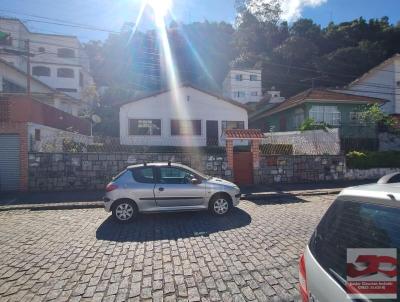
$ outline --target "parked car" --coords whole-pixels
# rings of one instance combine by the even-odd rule
[[[138,213],[201,210],[209,210],[213,215],[220,216],[227,214],[233,206],[237,206],[240,199],[240,190],[235,184],[218,178],[205,175],[184,165],[172,163],[149,163],[130,166],[114,178],[106,187],[106,195],[104,199],[105,209],[107,212],[111,211],[116,220],[120,222],[129,222],[134,220]]]
[[[354,264],[357,269],[365,265],[368,269],[369,263],[359,260],[364,258],[358,258],[349,264],[349,255],[359,252],[375,255],[390,248],[400,249],[400,174],[392,174],[383,177],[376,184],[364,185],[345,189],[341,192],[318,224],[299,262],[299,289],[303,301],[315,302],[320,301],[328,302],[351,301],[373,301],[370,294],[363,293],[364,288],[358,289],[349,282],[348,276],[353,277],[348,270]],[[390,298],[381,301],[399,301]],[[358,277],[364,277],[362,269]],[[396,298],[400,298],[398,289]],[[367,251],[358,249],[373,249]],[[374,274],[367,274],[368,278]]]

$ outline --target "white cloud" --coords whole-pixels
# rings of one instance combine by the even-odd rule
[[[327,0],[282,0],[280,1],[281,5],[282,13],[282,18],[290,22],[295,20],[301,17],[302,10],[306,7],[316,7],[321,5],[327,2]]]

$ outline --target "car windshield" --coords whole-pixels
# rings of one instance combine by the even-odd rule
[[[208,175],[207,175],[191,168],[186,166],[183,166],[183,168],[193,173],[194,174],[199,176],[204,179],[210,179],[213,177]]]

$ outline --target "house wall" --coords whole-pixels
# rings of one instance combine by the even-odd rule
[[[84,145],[93,144],[94,141],[93,136],[86,135],[69,131],[66,131],[51,127],[35,123],[27,123],[28,138],[29,142],[28,146],[30,151],[43,152],[63,152],[63,145],[65,139],[69,141]],[[39,132],[39,137],[35,137],[38,130]]]
[[[248,102],[258,102],[262,97],[262,89],[261,74],[261,70],[230,70],[228,74],[223,83],[223,94],[227,97],[235,100],[244,104]],[[239,97],[234,93],[240,91],[245,93],[245,97]],[[250,81],[250,75],[257,75],[257,81]],[[236,80],[236,75],[242,75],[242,81]],[[250,92],[257,92],[257,96],[252,96]]]
[[[277,113],[272,115],[265,118],[265,121],[269,127],[273,126],[275,131],[284,131],[284,129],[281,129],[280,120],[282,116],[286,118],[286,131],[294,131],[299,129],[295,125],[294,117],[295,115],[295,110],[299,108],[303,109],[305,114],[304,119],[307,119],[309,116],[309,111],[313,105],[330,106],[336,106],[341,114],[341,123],[346,124],[350,123],[350,112],[358,111],[362,109],[364,105],[358,104],[348,104],[338,103],[312,102],[308,102],[301,105],[294,107],[288,109]]]
[[[346,93],[350,93],[358,95],[363,95],[387,100],[388,102],[382,105],[382,110],[389,114],[400,114],[400,57],[396,56],[388,65],[381,66],[372,72],[355,84],[349,87],[349,90],[343,91]]]
[[[178,98],[174,97],[173,92],[168,92],[152,97],[144,99],[121,106],[119,115],[120,119],[120,136],[121,144],[126,145],[148,145],[171,146],[206,146],[206,120],[214,120],[218,121],[218,131],[219,143],[223,145],[221,126],[221,121],[244,121],[246,129],[248,120],[247,111],[242,108],[190,87],[183,87],[178,90]],[[161,136],[130,136],[128,132],[129,123],[128,119],[161,119]],[[192,120],[201,120],[201,136],[181,136],[171,135],[171,119]]]

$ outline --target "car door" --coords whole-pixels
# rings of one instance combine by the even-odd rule
[[[140,210],[144,211],[149,210],[154,210],[157,206],[155,200],[154,192],[155,182],[155,168],[150,166],[145,166],[141,167],[138,167],[131,170],[134,182],[129,188],[132,198],[136,201],[138,206]]]
[[[193,184],[189,181],[196,176],[191,172],[180,167],[166,166],[158,167],[157,179],[154,191],[157,205],[161,208],[172,207],[189,207],[204,205],[205,191],[205,183],[203,182],[197,184]]]

